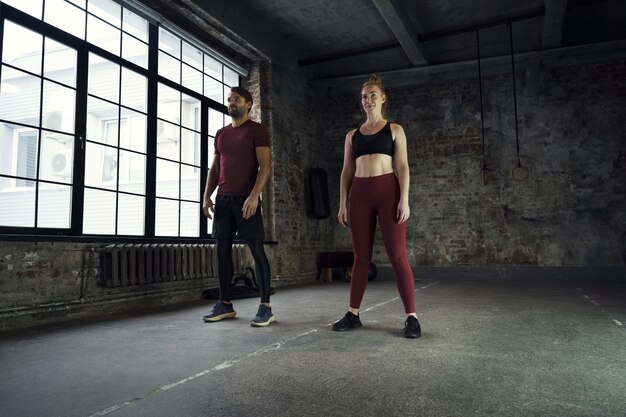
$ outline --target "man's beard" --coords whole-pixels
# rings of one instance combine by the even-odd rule
[[[228,114],[233,118],[239,118],[246,114],[244,110],[236,109],[238,108],[229,107],[228,110]]]

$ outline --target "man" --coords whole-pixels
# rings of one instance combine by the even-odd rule
[[[204,213],[209,219],[214,212],[213,235],[217,242],[217,262],[220,299],[211,312],[203,317],[205,322],[213,322],[235,317],[236,313],[231,302],[230,285],[233,277],[232,244],[236,235],[247,242],[255,262],[256,275],[261,295],[261,302],[256,315],[250,322],[252,326],[267,326],[275,320],[270,303],[270,267],[263,247],[264,231],[259,197],[269,177],[271,161],[270,149],[271,141],[267,128],[247,118],[253,102],[251,94],[243,87],[232,87],[228,99],[228,112],[232,119],[230,124],[217,131],[215,138],[215,152],[205,189],[203,207]],[[211,201],[211,196],[216,188],[218,189],[215,204]]]

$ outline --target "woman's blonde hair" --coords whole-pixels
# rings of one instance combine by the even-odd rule
[[[385,99],[387,95],[385,90],[383,86],[383,77],[377,74],[372,74],[362,85],[361,89],[365,88],[367,86],[377,86],[385,97]],[[387,101],[387,100],[384,101],[381,109],[383,113],[386,107]]]

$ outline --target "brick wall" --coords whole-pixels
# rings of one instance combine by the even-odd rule
[[[485,265],[504,264],[546,266],[565,266],[624,265],[626,236],[625,232],[626,138],[626,61],[615,61],[554,70],[543,68],[540,62],[531,60],[517,75],[517,90],[521,163],[530,170],[529,178],[521,183],[512,179],[511,170],[517,165],[512,82],[509,75],[484,79],[484,98],[487,181],[483,184],[480,170],[483,164],[478,79],[433,84],[388,90],[387,119],[402,125],[407,133],[411,180],[410,204],[413,212],[408,225],[408,252],[411,265]],[[328,143],[330,172],[334,174],[331,191],[334,213],[338,206],[339,182],[345,133],[363,121],[357,92],[353,95],[335,96],[324,101],[319,130]],[[333,226],[335,247],[350,248],[349,236],[340,226]],[[374,258],[377,263],[388,263],[378,234]]]
[[[185,301],[201,299],[202,290],[218,285],[215,277],[189,280],[179,280],[154,284],[134,285],[110,288],[101,284],[100,255],[98,251],[105,244],[52,242],[18,242],[4,241],[0,247],[0,330],[16,328],[97,315],[109,314],[132,309],[142,309]],[[93,248],[95,253],[90,257]]]
[[[279,243],[268,248],[268,254],[272,270],[272,276],[275,281],[311,280],[317,275],[316,256],[321,251],[328,250],[332,224],[330,220],[315,220],[309,214],[307,178],[310,167],[326,167],[327,163],[324,156],[326,144],[323,139],[317,136],[317,120],[311,116],[314,112],[304,72],[291,70],[275,65],[264,64],[260,66],[266,79],[260,83],[261,91],[266,84],[265,94],[261,98],[261,120],[271,128],[273,148],[272,146],[273,169],[268,191],[269,199],[264,205],[266,216],[271,232],[268,237]],[[250,81],[253,88],[257,74],[251,74]]]

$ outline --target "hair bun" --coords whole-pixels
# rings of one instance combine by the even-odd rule
[[[372,74],[366,82],[366,84],[372,84],[379,85],[382,89],[383,81],[383,77],[377,74]]]

